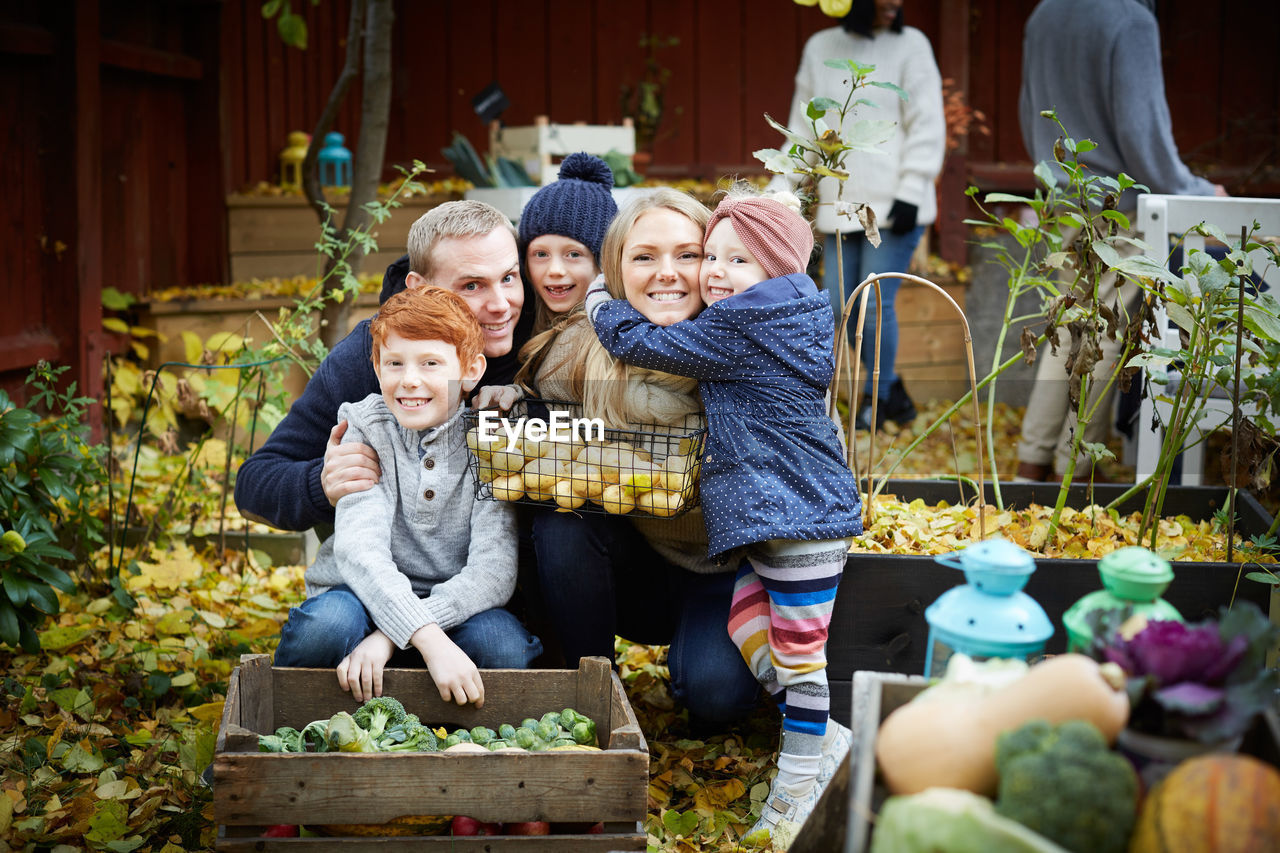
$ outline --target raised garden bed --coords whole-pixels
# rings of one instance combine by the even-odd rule
[[[964,582],[962,573],[937,563],[931,556],[850,554],[836,599],[827,651],[833,717],[848,721],[853,672],[865,670],[918,674],[924,672],[928,631],[924,611],[941,593]],[[1216,613],[1218,607],[1239,599],[1252,601],[1275,618],[1280,606],[1272,607],[1273,587],[1245,579],[1241,563],[1174,561],[1175,579],[1163,597],[1190,620]],[[1094,559],[1037,558],[1037,569],[1024,590],[1045,609],[1053,625],[1060,626],[1064,610],[1084,595],[1102,587]],[[1195,520],[1207,519],[1227,502],[1228,490],[1224,487],[1171,487],[1165,503],[1165,515],[1184,514]],[[893,480],[883,492],[908,500],[920,498],[930,503],[945,500],[953,504],[961,499],[960,487],[951,481]],[[1059,487],[1047,484],[1001,484],[1006,507],[1024,507],[1032,503],[1053,504]],[[1238,531],[1245,536],[1266,532],[1272,519],[1250,494],[1240,493],[1237,500]],[[1127,485],[1099,485],[1094,488],[1094,503],[1105,504],[1122,495]],[[1047,652],[1065,652],[1067,636],[1060,627],[1048,642]],[[1086,504],[1085,486],[1072,487],[1067,504],[1076,508]],[[1123,513],[1141,509],[1141,493],[1119,509]],[[994,497],[988,484],[986,499],[991,504]],[[966,500],[975,497],[971,489],[965,493]]]
[[[401,699],[406,709],[434,727],[491,726],[571,706],[595,720],[602,750],[530,753],[369,753],[286,754],[257,752],[258,736],[284,725],[299,727],[342,710],[353,711],[360,705],[339,688],[331,669],[274,668],[265,654],[244,657],[230,681],[214,758],[214,817],[219,826],[218,851],[379,851],[608,851],[645,849],[646,839],[638,824],[645,817],[648,780],[648,747],[618,677],[603,658],[582,658],[579,670],[481,670],[487,692],[484,708],[445,703],[426,670],[387,669],[383,693]],[[589,835],[454,837],[446,835],[393,838],[354,836],[278,839],[258,837],[266,826],[277,824],[323,825],[384,823],[405,816],[465,814],[482,821],[604,822],[604,833]]]

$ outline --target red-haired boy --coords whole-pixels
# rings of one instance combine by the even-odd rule
[[[462,402],[486,370],[481,327],[462,298],[444,289],[423,286],[397,294],[385,302],[371,325],[373,362],[381,391],[357,403],[343,403],[336,416],[350,423],[342,442],[361,442],[376,450],[383,474],[372,488],[343,496],[336,505],[335,534],[324,542],[315,562],[306,572],[307,601],[290,611],[275,658],[276,666],[336,667],[339,684],[359,701],[381,694],[383,669],[398,650],[416,649],[446,701],[483,703],[484,689],[477,668],[525,668],[541,651],[541,642],[503,607],[515,588],[517,543],[513,510],[505,503],[476,500],[468,473]]]

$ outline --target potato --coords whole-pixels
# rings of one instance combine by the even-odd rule
[[[542,457],[538,457],[527,463],[522,470],[522,475],[525,489],[529,492],[543,492],[550,493],[561,476],[561,466],[558,460]]]
[[[636,508],[657,517],[670,517],[680,510],[683,505],[683,499],[680,494],[662,489],[656,489],[651,491],[642,493],[636,498]]]
[[[589,464],[578,462],[568,463],[564,470],[564,477],[570,481],[575,491],[592,499],[598,499],[606,485],[598,468]]]
[[[525,457],[521,452],[502,450],[493,452],[490,456],[489,461],[493,468],[501,475],[514,474],[521,471],[525,464]]]
[[[625,514],[636,508],[636,501],[622,486],[614,484],[604,488],[598,501],[607,512],[614,514]]]
[[[506,476],[500,476],[493,480],[492,485],[493,496],[498,500],[507,501],[516,501],[523,497],[525,492],[522,477],[518,474]]]
[[[581,507],[585,502],[585,496],[575,491],[570,480],[560,480],[555,485],[554,489],[555,503],[563,510],[572,510]]]

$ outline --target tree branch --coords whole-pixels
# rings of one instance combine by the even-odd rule
[[[327,215],[323,205],[324,197],[316,165],[319,151],[323,145],[324,137],[332,128],[345,97],[359,72],[364,31],[366,0],[352,0],[348,24],[347,49],[343,68],[330,93],[324,108],[314,128],[302,166],[303,189],[306,198],[322,224],[326,221]]]

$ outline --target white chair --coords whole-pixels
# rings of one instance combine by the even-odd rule
[[[1143,194],[1139,196],[1134,229],[1150,247],[1156,261],[1164,265],[1174,240],[1184,236],[1184,254],[1192,249],[1204,249],[1205,239],[1198,234],[1186,232],[1202,222],[1218,226],[1229,240],[1238,241],[1242,225],[1251,229],[1255,220],[1262,227],[1254,236],[1280,236],[1280,199],[1209,197]],[[1155,471],[1163,438],[1163,429],[1151,427],[1156,413],[1163,420],[1170,416],[1171,404],[1143,396],[1139,418],[1134,430],[1136,449],[1129,445],[1125,450],[1135,456],[1136,475],[1140,480]],[[1209,396],[1195,428],[1203,435],[1229,425],[1233,415],[1229,389],[1217,388]],[[1201,442],[1183,453],[1182,484],[1201,485],[1203,475],[1204,446]],[[1164,347],[1180,348],[1178,327],[1169,321],[1161,309],[1155,314]],[[1280,272],[1264,261],[1263,253],[1255,253],[1255,272],[1276,292],[1280,292]],[[1254,409],[1242,405],[1242,413],[1247,417]],[[1159,394],[1162,386],[1154,385],[1155,393]]]

